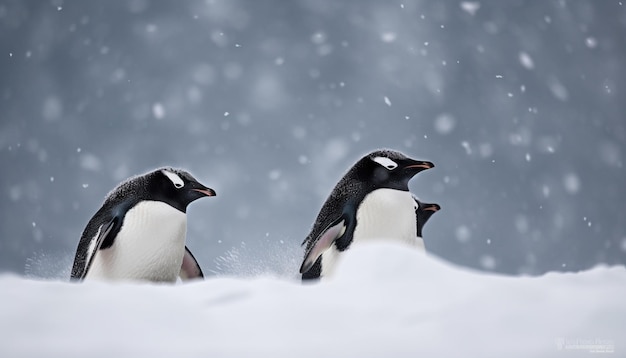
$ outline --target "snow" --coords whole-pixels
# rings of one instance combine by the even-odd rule
[[[550,80],[549,79],[548,85],[550,90],[554,96],[558,99],[562,101],[567,101],[569,96],[568,90],[567,89],[561,82],[554,78]]]
[[[480,3],[478,2],[473,2],[465,1],[460,3],[460,5],[462,9],[471,15],[474,16],[479,9],[480,7]]]
[[[461,225],[456,228],[455,235],[458,241],[462,243],[468,242],[469,241],[471,237],[471,233],[470,229],[466,226],[465,225]]]
[[[528,232],[530,226],[527,217],[523,215],[517,215],[515,219],[515,227],[518,232],[524,234]]]
[[[152,113],[155,119],[163,119],[165,116],[165,110],[164,106],[160,103],[156,102],[158,103],[154,103],[152,107]]]
[[[519,56],[519,60],[523,67],[529,70],[535,69],[534,68],[534,62],[530,56],[530,55],[525,52],[520,52]]]
[[[397,37],[397,34],[393,32],[385,32],[381,34],[381,40],[386,43],[391,43],[395,41]]]
[[[435,118],[434,125],[435,129],[439,134],[444,135],[448,134],[454,130],[456,123],[455,118],[451,115],[446,113],[442,113]]]
[[[84,153],[80,155],[79,159],[81,168],[88,171],[100,171],[102,168],[102,163],[100,159],[96,156],[90,153]]]
[[[464,148],[467,155],[471,155],[472,154],[472,150],[470,145],[469,142],[465,141],[462,141],[461,144],[462,147]]]
[[[391,106],[392,105],[390,100],[387,96],[383,96],[385,97],[383,98],[385,103],[387,106]]]
[[[63,114],[63,105],[59,98],[54,96],[50,96],[44,101],[42,111],[42,115],[45,120],[50,121],[54,121],[59,119]]]
[[[497,263],[494,257],[490,255],[482,255],[480,258],[480,264],[483,269],[488,270],[494,270],[496,267]]]
[[[585,43],[587,47],[591,48],[595,48],[597,45],[597,40],[593,37],[588,37],[585,39]]]
[[[453,356],[461,353],[465,357],[504,356],[510,357],[555,356],[565,352],[569,356],[587,356],[591,350],[613,350],[618,354],[626,342],[623,332],[626,310],[623,299],[626,295],[626,270],[622,267],[597,267],[580,273],[549,273],[540,277],[510,277],[470,271],[402,247],[386,244],[371,244],[349,250],[333,280],[305,286],[291,278],[268,277],[238,278],[221,277],[175,286],[125,283],[117,284],[93,282],[77,284],[54,281],[35,281],[8,275],[0,277],[4,295],[0,311],[0,326],[3,336],[0,357],[91,357],[132,356],[239,357],[243,356],[302,357],[336,356],[351,357]]]
[[[566,190],[569,194],[575,194],[579,192],[581,184],[580,185],[580,180],[576,174],[572,173],[567,173],[563,179],[563,183]]]

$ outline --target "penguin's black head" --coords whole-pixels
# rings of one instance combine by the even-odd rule
[[[162,201],[185,213],[188,205],[192,202],[200,198],[205,197],[215,196],[216,194],[214,190],[205,186],[199,182],[190,174],[183,170],[166,167],[155,171],[149,180],[148,185],[149,194],[156,200]]]
[[[433,203],[425,203],[420,201],[414,197],[416,203],[416,207],[415,212],[416,210],[417,230],[417,236],[422,237],[422,231],[425,224],[429,219],[432,215],[441,209],[440,205]]]
[[[377,150],[364,157],[360,162],[358,171],[362,179],[372,183],[376,187],[389,188],[408,191],[408,181],[415,175],[420,172],[434,167],[432,162],[417,160],[410,158],[399,152],[390,150]]]

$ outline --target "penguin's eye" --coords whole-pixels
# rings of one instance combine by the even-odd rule
[[[397,163],[390,159],[386,157],[376,157],[372,160],[389,170],[391,170],[395,169],[398,165]]]
[[[161,171],[173,184],[177,189],[182,188],[184,185],[184,181],[176,174],[172,172],[165,170]]]

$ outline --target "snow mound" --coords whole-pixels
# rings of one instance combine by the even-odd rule
[[[316,284],[307,284],[270,277],[247,279],[221,278],[175,286],[127,283],[117,284],[90,282],[79,284],[49,281],[34,281],[14,276],[1,276],[2,296],[0,319],[3,340],[0,349],[1,357],[110,357],[114,356],[185,357],[230,357],[253,356],[290,357],[331,357],[502,356],[511,357],[552,356],[565,353],[569,356],[587,356],[591,349],[612,349],[620,353],[626,342],[622,326],[626,319],[626,270],[622,267],[600,267],[580,273],[552,273],[539,277],[507,277],[469,271],[422,254],[391,245],[373,244],[350,250],[332,279]]]

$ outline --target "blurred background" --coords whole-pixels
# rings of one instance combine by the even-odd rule
[[[188,210],[188,244],[207,275],[224,274],[246,276],[267,273],[294,276],[303,256],[300,246],[328,194],[347,169],[365,153],[381,147],[397,149],[414,158],[433,161],[437,167],[419,175],[410,182],[411,191],[424,201],[440,203],[442,210],[431,218],[423,231],[428,251],[458,265],[507,274],[539,274],[549,271],[575,271],[601,264],[626,264],[626,200],[624,159],[626,146],[626,6],[620,1],[519,1],[496,2],[275,0],[146,1],[1,1],[0,11],[0,271],[45,278],[67,278],[81,232],[108,192],[122,180],[164,165],[186,168],[219,195],[193,203]]]

